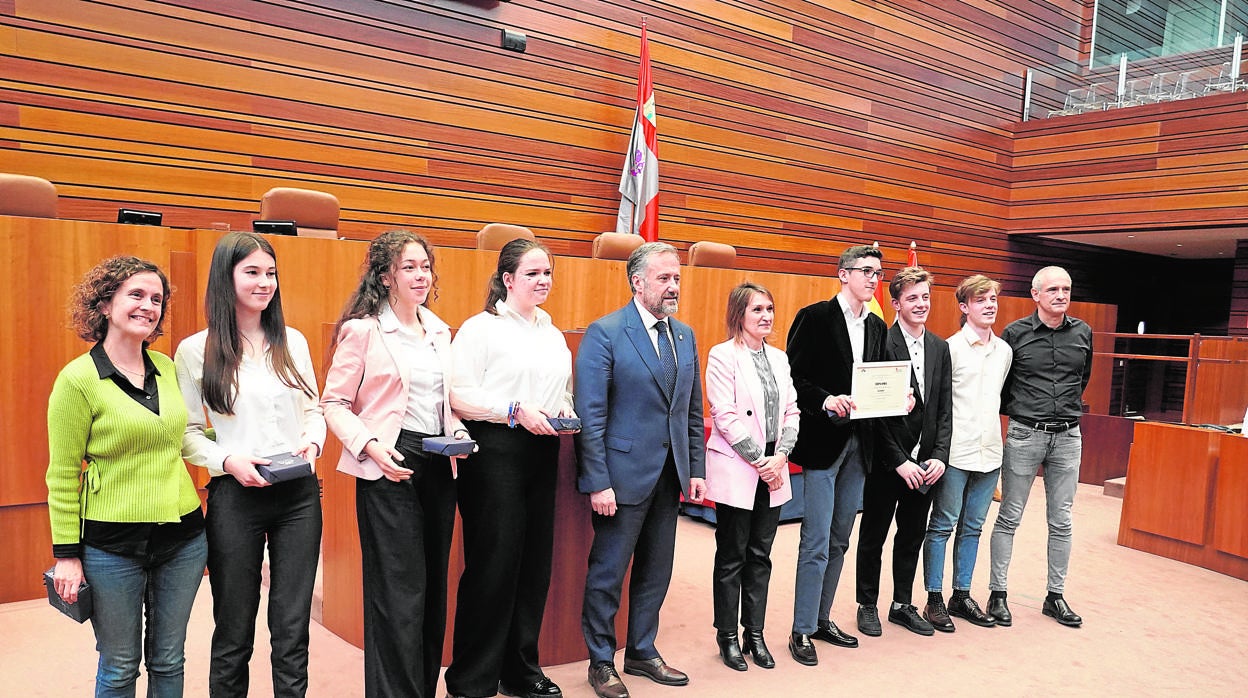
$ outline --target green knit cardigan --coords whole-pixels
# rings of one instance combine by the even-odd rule
[[[101,379],[90,354],[83,354],[66,365],[57,377],[49,399],[47,415],[50,458],[46,478],[53,544],[79,544],[82,519],[110,522],[174,522],[201,505],[200,500],[180,453],[188,413],[180,394],[173,362],[162,353],[147,351],[158,372],[159,416],[138,403],[109,378]],[[85,475],[81,469],[84,459],[88,466]]]

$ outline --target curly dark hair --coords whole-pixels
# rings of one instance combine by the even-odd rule
[[[413,243],[420,245],[428,256],[432,277],[429,299],[437,300],[438,277],[434,263],[434,248],[423,236],[409,230],[397,229],[384,232],[370,243],[358,287],[349,300],[335,328],[335,339],[343,323],[348,320],[379,315],[390,295],[383,283],[382,276],[393,272],[399,259],[407,245]]]
[[[116,256],[102,261],[90,270],[74,288],[70,302],[71,326],[81,339],[97,343],[107,336],[109,322],[102,311],[102,307],[109,302],[120,287],[128,278],[140,273],[156,273],[163,287],[163,300],[160,315],[151,334],[146,341],[150,343],[163,334],[163,325],[172,289],[164,272],[155,263],[132,256]]]

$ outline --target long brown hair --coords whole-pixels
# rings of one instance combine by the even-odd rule
[[[370,243],[357,289],[348,301],[335,327],[334,333],[335,343],[342,324],[349,320],[378,315],[388,301],[389,293],[383,282],[383,275],[393,272],[397,261],[408,244],[415,243],[421,246],[428,256],[432,278],[430,296],[436,300],[438,278],[434,264],[434,251],[432,246],[423,236],[408,230],[398,229],[384,232]]]
[[[215,413],[232,415],[234,402],[238,393],[238,368],[242,359],[241,339],[237,326],[237,295],[234,283],[234,269],[241,261],[258,249],[277,260],[274,250],[265,238],[250,232],[232,232],[221,238],[215,246],[210,265],[205,298],[205,312],[208,323],[201,389],[205,403]],[[284,385],[304,392],[308,397],[315,398],[317,393],[301,376],[290,354],[281,303],[281,283],[275,286],[272,298],[261,314],[260,323],[269,347],[267,359],[270,366]]]

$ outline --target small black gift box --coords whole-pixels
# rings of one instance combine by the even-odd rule
[[[270,483],[274,484],[313,475],[311,464],[301,456],[288,453],[283,453],[265,457],[271,461],[269,465],[256,465],[257,472]]]
[[[68,603],[60,597],[55,588],[54,573],[55,568],[50,568],[43,575],[49,601],[51,605],[65,615],[79,623],[83,623],[90,618],[93,609],[91,587],[85,581],[80,584],[77,601],[72,604]]]

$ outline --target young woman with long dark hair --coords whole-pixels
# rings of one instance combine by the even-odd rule
[[[249,683],[248,664],[252,654],[265,548],[267,543],[271,583],[268,612],[274,697],[292,697],[306,694],[310,612],[323,523],[316,477],[303,477],[271,485],[256,470],[273,456],[292,453],[314,464],[325,438],[326,428],[317,397],[315,377],[307,341],[300,332],[284,324],[275,253],[267,239],[250,232],[233,232],[219,239],[210,264],[205,301],[208,328],[181,341],[175,356],[179,385],[190,417],[183,443],[183,456],[192,463],[210,471],[207,521],[208,559],[215,625],[208,686],[212,696],[247,696]],[[209,423],[215,431],[215,440],[206,434]]]

